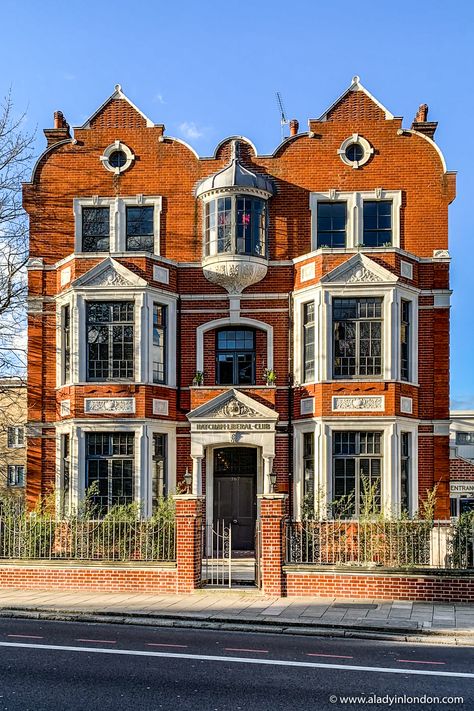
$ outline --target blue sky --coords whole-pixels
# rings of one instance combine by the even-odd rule
[[[111,93],[118,82],[130,98],[156,123],[165,123],[168,134],[187,139],[202,156],[211,154],[216,144],[228,134],[248,135],[260,152],[271,152],[280,141],[280,128],[274,92],[281,91],[288,115],[299,119],[303,131],[308,117],[318,117],[347,87],[356,73],[371,92],[409,127],[420,102],[430,105],[429,119],[439,121],[436,139],[446,158],[448,169],[458,171],[458,196],[450,211],[452,270],[452,402],[458,408],[474,407],[474,265],[473,222],[470,211],[474,193],[473,147],[470,137],[474,120],[473,91],[474,3],[464,0],[398,4],[369,0],[329,2],[262,1],[230,3],[206,0],[181,2],[105,0],[68,4],[50,0],[2,0],[2,41],[0,45],[0,97],[11,87],[16,108],[27,112],[27,127],[37,128],[38,153],[45,147],[41,129],[52,126],[53,110],[61,109],[71,125],[80,125]]]

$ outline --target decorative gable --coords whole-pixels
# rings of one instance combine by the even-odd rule
[[[100,128],[129,128],[152,127],[155,125],[123,92],[120,84],[117,84],[113,93],[86,121],[83,125],[77,128],[83,129],[87,129],[95,127]]]
[[[321,278],[321,283],[342,284],[346,285],[376,283],[394,283],[398,281],[398,276],[388,270],[375,262],[363,254],[356,254]]]
[[[362,85],[358,76],[354,76],[351,84],[347,90],[321,115],[318,121],[327,121],[332,120],[351,121],[355,119],[365,119],[370,121],[377,120],[390,120],[394,119],[393,114],[384,106]]]
[[[71,286],[75,288],[101,288],[114,287],[118,286],[123,287],[142,287],[147,286],[147,282],[114,259],[109,257],[72,282]]]

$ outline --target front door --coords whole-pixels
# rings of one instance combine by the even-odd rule
[[[256,494],[257,450],[253,448],[233,447],[214,449],[214,521],[224,521],[225,525],[232,524],[232,550],[253,550],[254,546],[255,527],[257,506]]]

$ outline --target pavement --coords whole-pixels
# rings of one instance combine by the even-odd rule
[[[192,594],[182,595],[163,594],[54,591],[7,589],[0,589],[0,617],[25,617],[35,619],[73,620],[173,627],[193,627],[241,631],[264,632],[340,637],[357,637],[373,639],[404,639],[408,641],[423,641],[474,646],[474,605],[461,603],[438,603],[299,597],[283,598],[264,596],[251,589],[233,590],[205,588]]]

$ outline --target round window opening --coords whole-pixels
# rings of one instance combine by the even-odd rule
[[[116,150],[110,155],[108,163],[114,168],[121,168],[125,165],[127,161],[127,157],[124,151],[120,150]]]
[[[129,169],[135,160],[135,156],[129,147],[119,140],[117,140],[105,149],[100,159],[105,169],[117,175]]]
[[[374,153],[374,149],[368,141],[357,133],[354,133],[345,140],[342,143],[340,147],[337,151],[343,163],[348,166],[357,169],[366,164]]]
[[[353,162],[357,161],[357,162],[361,161],[364,155],[364,151],[362,147],[359,143],[351,143],[346,149],[345,153],[346,157],[349,161]]]

